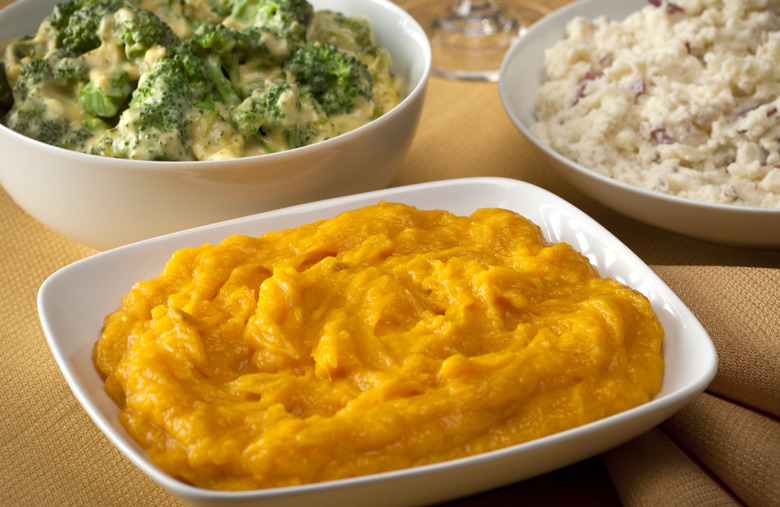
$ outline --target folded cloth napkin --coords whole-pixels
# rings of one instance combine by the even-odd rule
[[[656,266],[655,270],[686,303],[710,333],[719,355],[718,373],[706,392],[654,430],[607,453],[603,457],[621,501],[628,506],[682,505],[729,505],[780,506],[780,312],[765,309],[780,309],[780,271],[775,269],[710,266]]]

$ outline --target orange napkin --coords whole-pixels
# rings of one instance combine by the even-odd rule
[[[661,266],[655,269],[689,306],[709,332],[719,353],[719,372],[706,392],[656,429],[603,455],[605,462],[621,500],[628,506],[685,505],[728,505],[741,503],[758,506],[780,505],[780,333],[780,271],[775,269],[717,267]]]

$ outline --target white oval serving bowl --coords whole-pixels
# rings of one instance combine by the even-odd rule
[[[136,243],[95,255],[60,269],[45,281],[38,292],[39,316],[53,355],[77,399],[110,441],[135,465],[172,494],[193,505],[278,505],[287,507],[315,505],[362,506],[422,505],[443,501],[506,485],[560,468],[605,451],[650,430],[692,400],[710,383],[717,369],[717,354],[708,334],[688,308],[658,276],[629,249],[598,223],[556,195],[524,182],[500,178],[465,178],[381,190],[306,204],[223,222]],[[651,303],[665,331],[663,346],[665,369],[661,391],[651,402],[593,423],[508,448],[471,457],[421,467],[302,486],[238,492],[221,492],[202,489],[180,482],[157,468],[119,423],[117,405],[105,394],[103,383],[91,360],[92,348],[100,335],[104,316],[114,311],[135,282],[156,277],[175,250],[218,242],[233,234],[258,235],[333,217],[341,212],[374,204],[382,200],[405,203],[423,209],[443,209],[465,216],[482,207],[500,207],[518,212],[538,225],[548,241],[569,243],[591,261],[603,276],[608,276],[643,293]]]
[[[316,10],[329,9],[351,15],[366,15],[374,27],[377,43],[389,49],[394,61],[393,72],[404,79],[407,89],[402,102],[387,114],[351,132],[317,144],[283,152],[225,161],[159,162],[113,159],[64,150],[27,138],[0,124],[0,183],[19,206],[50,229],[78,242],[97,249],[106,249],[171,232],[205,224],[305,202],[382,188],[388,185],[408,152],[418,123],[431,66],[430,45],[421,27],[404,11],[389,0],[309,0]],[[19,0],[0,12],[0,40],[33,33],[58,0]]]
[[[499,77],[499,91],[504,108],[512,121],[526,138],[545,154],[552,168],[586,194],[598,201],[625,215],[658,227],[708,241],[744,246],[767,247],[780,247],[780,209],[736,206],[703,202],[669,195],[640,188],[597,173],[563,156],[542,142],[534,133],[536,97],[544,78],[544,65],[545,51],[564,37],[566,25],[572,18],[579,16],[592,19],[602,15],[614,19],[623,19],[648,4],[646,0],[581,0],[555,11],[532,26],[525,35],[517,40],[508,52],[502,64]]]

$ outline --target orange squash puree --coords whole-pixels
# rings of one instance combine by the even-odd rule
[[[548,244],[535,225],[518,214],[500,209],[481,209],[467,217],[384,202],[327,220],[258,237],[232,236],[216,246],[208,245],[176,251],[158,278],[137,283],[109,317],[94,350],[94,362],[106,381],[106,390],[120,406],[121,423],[163,470],[198,487],[233,490],[302,484],[410,467],[489,451],[572,428],[647,402],[661,389],[663,330],[645,296],[599,274],[586,258],[565,243]]]

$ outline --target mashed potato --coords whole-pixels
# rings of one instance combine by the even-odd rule
[[[546,53],[546,79],[538,95],[536,134],[556,151],[588,168],[608,176],[644,188],[691,199],[738,205],[780,209],[780,3],[764,0],[678,0],[674,3],[652,3],[621,22],[601,17],[591,21],[579,17],[568,24],[566,38]]]
[[[221,243],[177,251],[157,278],[137,283],[110,317],[93,353],[97,368],[106,379],[106,390],[120,406],[120,421],[159,466],[173,476],[205,488],[238,490],[310,483],[421,465],[493,450],[572,428],[645,403],[658,393],[663,377],[662,328],[645,296],[597,273],[587,259],[565,243],[547,244],[535,225],[515,213],[498,209],[479,210],[467,218],[440,211],[423,211],[399,204],[381,203],[292,230],[268,233],[258,238],[234,236]]]

